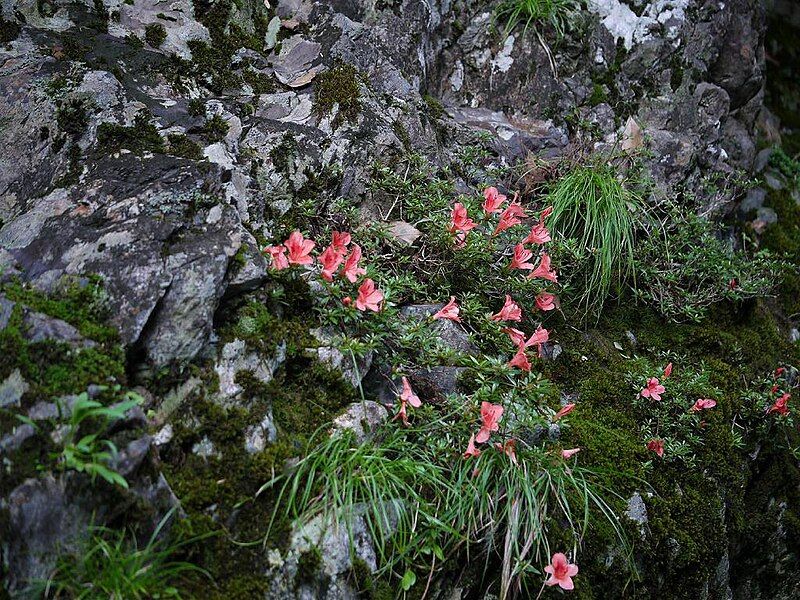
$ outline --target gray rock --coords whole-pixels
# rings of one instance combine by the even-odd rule
[[[477,350],[469,339],[468,335],[462,327],[457,323],[447,319],[437,319],[431,323],[430,327],[432,335],[436,336],[442,345],[454,351],[472,355],[476,354]],[[423,320],[431,317],[442,308],[445,304],[436,304],[432,305],[412,305],[401,308],[400,314],[404,317],[416,320]]]
[[[28,383],[23,378],[18,368],[16,369],[0,384],[0,408],[7,409],[13,407],[19,406],[22,396],[28,391],[29,387]]]
[[[286,344],[282,343],[278,345],[274,356],[270,358],[263,357],[257,353],[247,349],[246,344],[243,340],[236,339],[225,344],[222,348],[214,369],[219,379],[219,391],[218,398],[224,404],[230,404],[244,389],[235,381],[237,373],[244,371],[251,373],[257,380],[265,384],[270,382],[276,369],[285,361],[286,351]]]
[[[277,438],[277,430],[273,418],[271,408],[265,415],[260,422],[248,428],[245,432],[245,449],[248,454],[256,454],[263,451],[269,444],[274,442]]]
[[[376,429],[388,419],[388,412],[384,407],[376,402],[370,401],[354,402],[347,408],[345,412],[337,417],[333,422],[333,426],[331,434],[334,435],[339,431],[348,430],[354,432],[356,443],[361,444],[368,440]]]
[[[220,457],[219,453],[216,449],[212,441],[206,436],[192,446],[192,453],[193,453],[202,458]]]
[[[777,214],[773,208],[767,207],[762,207],[757,210],[757,220],[761,221],[767,225],[776,223],[778,220]]]
[[[748,190],[747,194],[739,206],[739,213],[742,217],[746,217],[751,211],[756,211],[762,208],[763,204],[766,199],[767,191],[759,187]]]
[[[340,372],[343,378],[350,383],[354,388],[358,388],[371,367],[374,351],[369,351],[365,356],[353,357],[348,352],[347,356],[335,346],[335,336],[329,331],[317,328],[309,332],[320,342],[320,346],[316,348],[309,348],[307,352],[316,354],[318,360],[332,369]]]

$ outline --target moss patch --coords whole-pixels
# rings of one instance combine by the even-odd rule
[[[322,115],[329,114],[338,103],[339,112],[334,120],[333,126],[337,128],[343,119],[349,122],[355,122],[361,110],[361,95],[359,82],[362,76],[351,64],[338,64],[328,71],[317,76],[315,88],[315,110]]]

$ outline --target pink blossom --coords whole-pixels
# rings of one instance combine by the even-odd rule
[[[360,246],[354,243],[345,261],[344,267],[342,271],[342,276],[352,283],[355,283],[360,275],[366,274],[366,269],[359,267],[358,264],[362,256],[362,252]]]
[[[539,310],[545,311],[549,311],[555,309],[555,305],[556,299],[555,295],[545,292],[540,292],[535,299],[536,305]]]
[[[529,234],[523,241],[523,243],[531,243],[541,245],[552,240],[549,232],[544,224],[539,223],[534,225]]]
[[[513,301],[510,295],[505,295],[505,303],[499,312],[491,316],[491,321],[520,321],[522,318],[522,314],[521,309],[517,303]]]
[[[544,567],[544,571],[551,576],[544,583],[549,586],[558,585],[563,589],[568,591],[574,589],[574,584],[571,578],[578,574],[579,570],[577,564],[571,564],[563,553],[556,553],[552,555],[551,564]]]
[[[347,247],[351,242],[351,234],[348,232],[333,231],[332,236],[332,246],[335,252],[339,254],[343,257],[347,254]]]
[[[573,411],[576,405],[575,403],[569,403],[565,405],[553,416],[552,421],[554,422],[559,420],[559,419]]]
[[[477,226],[477,225],[473,220],[468,217],[467,209],[460,203],[455,203],[451,215],[451,224],[449,229],[451,233],[461,232],[465,233]]]
[[[331,245],[324,250],[319,256],[318,259],[322,266],[321,276],[327,281],[331,282],[336,271],[344,259],[342,255],[336,251],[333,245]]]
[[[352,302],[352,298],[349,296],[347,296],[342,299],[342,304],[347,307],[351,306]]]
[[[513,358],[508,362],[508,366],[515,367],[527,372],[531,371],[531,365],[526,355],[524,346],[520,346],[517,351]]]
[[[789,414],[788,403],[791,397],[790,393],[785,393],[777,399],[776,399],[772,406],[768,409],[768,413],[776,412],[784,416]]]
[[[478,457],[481,453],[480,449],[475,447],[475,434],[473,433],[469,439],[468,446],[466,450],[463,455],[464,458],[474,457]]]
[[[536,330],[531,336],[525,343],[525,347],[530,347],[535,345],[538,347],[543,343],[549,341],[549,331],[539,326]]]
[[[493,213],[500,212],[500,207],[507,199],[505,195],[499,193],[495,187],[489,187],[485,189],[483,193],[485,200],[483,204],[483,209],[487,215]]]
[[[659,402],[661,399],[661,394],[665,392],[665,387],[659,383],[659,379],[653,377],[648,379],[646,387],[640,391],[640,395],[646,398],[648,397]]]
[[[774,373],[774,377],[776,378],[781,376],[785,371],[785,368],[783,367],[777,367]]]
[[[413,391],[407,377],[403,376],[402,379],[402,393],[400,394],[400,398],[402,402],[406,402],[410,405],[415,408],[419,408],[421,406],[421,402],[419,398]]]
[[[671,374],[673,369],[673,365],[671,362],[665,367],[664,371],[663,376],[664,379],[668,378]]]
[[[567,460],[576,454],[580,451],[580,448],[575,448],[571,449],[563,449],[561,453],[563,459]]]
[[[372,279],[366,278],[358,289],[358,296],[356,300],[356,308],[361,311],[371,310],[378,313],[381,309],[381,304],[384,298],[382,292],[376,288]]]
[[[286,247],[282,245],[278,245],[276,246],[271,246],[264,248],[263,252],[269,255],[271,259],[271,265],[273,269],[278,270],[286,269],[290,266],[286,256]]]
[[[655,438],[650,440],[647,444],[647,449],[656,453],[659,457],[663,457],[664,451],[664,443],[663,439],[657,439]]]
[[[313,263],[313,257],[310,256],[310,252],[316,245],[314,241],[305,239],[300,231],[294,231],[284,243],[288,251],[288,263],[298,265],[309,265]]]
[[[514,248],[514,255],[509,266],[512,269],[517,269],[530,270],[534,269],[534,265],[528,261],[533,255],[531,251],[525,248],[523,244],[519,243]]]
[[[543,253],[541,259],[539,266],[529,275],[529,278],[541,278],[549,280],[553,282],[557,282],[557,275],[555,271],[551,269],[551,259],[547,253]]]
[[[699,412],[700,410],[713,408],[717,404],[715,400],[711,399],[697,399],[693,406],[692,406],[690,410],[695,412]]]
[[[522,206],[518,203],[512,202],[501,214],[500,219],[492,235],[496,235],[501,232],[521,223],[520,217],[525,217],[527,216]]]
[[[455,300],[455,297],[451,296],[449,302],[441,309],[433,315],[433,319],[448,319],[457,322],[461,322],[461,319],[459,315],[460,309]]]
[[[514,328],[503,328],[501,331],[504,333],[508,334],[511,339],[512,343],[516,346],[522,345],[525,341],[525,336],[524,332]]]
[[[540,216],[540,220],[542,221],[551,215],[553,211],[553,207],[549,206],[541,212]]]
[[[481,418],[482,422],[481,427],[475,439],[476,442],[483,443],[487,441],[492,433],[499,430],[499,425],[504,409],[502,405],[496,405],[484,401],[481,405]]]

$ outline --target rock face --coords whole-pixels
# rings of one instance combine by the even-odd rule
[[[100,275],[132,370],[180,368],[195,359],[211,359],[219,380],[221,404],[234,404],[241,391],[236,372],[248,370],[262,383],[269,382],[283,355],[271,362],[246,350],[238,339],[218,346],[218,325],[237,296],[260,287],[268,269],[258,245],[271,240],[275,217],[285,213],[299,197],[328,201],[341,196],[360,202],[365,215],[383,215],[387,208],[367,184],[375,164],[389,164],[412,149],[442,167],[470,145],[482,142],[491,152],[485,168],[507,165],[532,153],[548,159],[579,149],[644,148],[646,164],[664,195],[694,190],[710,210],[731,211],[735,198],[700,185],[754,168],[758,128],[774,121],[762,104],[764,72],[764,8],[755,0],[630,0],[589,0],[589,11],[576,15],[562,40],[549,31],[498,35],[491,15],[496,3],[473,0],[375,0],[190,2],[52,0],[47,2],[4,0],[0,11],[0,273],[48,292],[65,275]],[[47,573],[38,552],[52,541],[74,539],[87,526],[91,506],[70,492],[73,475],[22,482],[3,502],[14,538],[3,550],[13,592],[23,578]],[[276,565],[274,597],[354,597],[345,582],[348,539],[317,531],[315,541],[325,538],[324,575],[289,591],[281,583],[296,576],[298,561],[310,543],[296,531],[290,555]],[[132,492],[161,510],[175,501],[151,457],[151,437],[142,434],[122,447],[118,468],[132,475]],[[76,348],[92,346],[71,325],[27,309],[23,316],[30,336],[63,341]],[[416,385],[429,387],[431,399],[456,389],[458,369],[444,365],[414,375]],[[372,357],[349,369],[348,357],[323,344],[315,352],[357,386],[370,369]],[[270,410],[246,431],[246,453],[261,453],[277,435]],[[368,435],[360,422],[386,418],[382,406],[356,404],[340,425]],[[17,406],[26,386],[17,373],[0,382],[0,407]],[[442,322],[437,332],[455,351],[471,353],[471,341],[454,323]],[[14,303],[0,296],[0,330],[7,325]],[[31,432],[19,427],[0,450],[19,446]],[[207,438],[196,444],[196,454],[214,458],[218,451]],[[425,319],[435,307],[407,307],[406,316]],[[363,546],[361,560],[375,570],[374,553]],[[748,195],[748,209],[760,210],[763,197]],[[170,442],[171,426],[162,428],[157,445]]]

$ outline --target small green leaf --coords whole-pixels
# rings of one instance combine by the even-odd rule
[[[416,582],[416,576],[414,572],[410,570],[407,570],[404,575],[401,581],[401,586],[404,591],[408,591]]]

